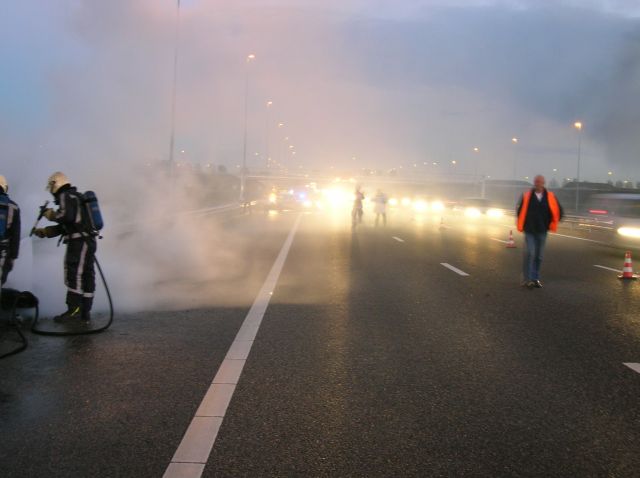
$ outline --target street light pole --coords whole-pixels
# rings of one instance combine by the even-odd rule
[[[513,177],[514,181],[517,180],[517,176],[518,156],[517,151],[518,153],[517,146],[520,140],[516,137],[512,137],[512,143],[514,144],[513,163]]]
[[[579,121],[574,122],[574,126],[578,131],[578,151],[577,174],[576,192],[575,203],[575,209],[576,213],[579,213],[580,193],[581,169],[581,149],[582,135],[583,123]]]
[[[476,181],[481,180],[481,197],[484,198],[485,196],[485,182],[484,177],[480,178],[479,171],[479,156],[480,150],[477,146],[472,149],[476,156],[475,161],[475,179]]]
[[[249,54],[246,58],[245,73],[245,84],[244,107],[244,123],[243,146],[243,157],[241,175],[240,196],[240,200],[243,204],[247,201],[245,195],[246,181],[247,155],[247,145],[248,123],[248,107],[249,85],[249,71],[250,63],[257,57],[253,54]]]
[[[518,171],[518,148],[519,138],[513,137],[511,141],[514,146],[513,151],[513,178],[514,182],[517,181],[518,175],[517,177]],[[514,183],[514,192],[515,200],[518,201],[520,194],[519,188]]]
[[[174,52],[173,73],[172,87],[171,110],[170,142],[169,155],[170,180],[173,180],[174,172],[174,160],[175,138],[175,119],[176,101],[177,79],[178,60],[179,52],[180,20],[180,0],[177,0],[176,9],[175,34]]]
[[[270,130],[271,120],[270,116],[271,108],[273,105],[273,101],[268,100],[266,104],[266,162],[266,167],[268,172],[270,164],[271,159],[270,152]]]

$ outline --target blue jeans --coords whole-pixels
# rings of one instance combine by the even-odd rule
[[[544,249],[547,237],[547,233],[533,233],[525,232],[526,249],[524,254],[523,267],[523,272],[524,280],[536,281],[540,279],[540,270],[543,258]]]

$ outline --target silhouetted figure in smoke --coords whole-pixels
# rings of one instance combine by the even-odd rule
[[[17,204],[8,197],[8,182],[4,176],[0,176],[0,284],[4,285],[10,272],[13,268],[14,261],[18,258],[19,253],[21,224],[20,215],[20,210]]]
[[[386,212],[388,200],[387,196],[379,189],[376,194],[373,200],[374,204],[374,211],[376,216],[375,221],[376,228],[379,224],[380,217],[382,217],[383,225],[386,226],[387,222],[387,217]]]
[[[364,194],[361,190],[360,186],[358,186],[355,192],[355,196],[352,213],[352,227],[356,228],[356,225],[362,223],[363,213],[363,203],[365,198]]]

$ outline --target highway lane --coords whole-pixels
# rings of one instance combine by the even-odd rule
[[[614,274],[594,269],[590,263],[612,261],[621,255],[601,246],[565,238],[550,239],[545,289],[532,291],[519,288],[521,250],[507,250],[489,237],[505,232],[504,228],[455,225],[441,232],[436,222],[413,222],[383,229],[361,228],[353,236],[348,229],[321,230],[312,225],[300,231],[281,282],[226,418],[204,476],[634,476],[640,464],[637,456],[639,375],[621,364],[639,355],[638,292],[632,285],[620,284]],[[445,261],[471,274],[465,278],[441,266]]]
[[[507,239],[507,226],[478,226],[448,219],[442,231],[437,217],[393,218],[387,228],[374,228],[368,223],[352,232],[345,218],[321,214],[304,215],[204,471],[206,476],[635,476],[640,464],[638,456],[640,375],[622,364],[640,360],[639,284],[620,284],[614,272],[593,267],[597,264],[621,269],[623,255],[619,250],[564,237],[549,238],[542,290],[525,290],[519,286],[522,248],[511,250],[493,239]],[[3,364],[1,415],[8,431],[0,457],[12,476],[162,476],[260,287],[251,280],[243,305],[175,313],[143,313],[120,320],[109,334],[84,340],[39,339],[30,351]],[[259,215],[238,220],[238,232],[253,234],[262,245],[253,259],[265,278],[297,214],[278,214],[270,218]],[[441,264],[445,263],[470,275],[463,276]]]
[[[190,286],[196,293],[210,295],[210,303],[224,304],[187,310],[124,312],[118,310],[118,297],[114,297],[116,304],[116,320],[108,332],[95,336],[68,338],[44,337],[29,335],[30,345],[25,353],[3,360],[0,366],[0,426],[2,438],[0,457],[2,476],[17,477],[123,476],[130,477],[162,476],[213,375],[221,363],[261,283],[268,272],[291,223],[291,217],[281,218],[282,225],[272,218],[255,214],[226,222],[226,231],[232,238],[234,230],[239,237],[261,237],[250,250],[244,248],[245,241],[229,241],[226,245],[228,254],[246,255],[246,261],[227,273],[227,279],[208,283],[174,284],[186,292]],[[157,294],[163,294],[169,286],[165,278],[158,278]]]

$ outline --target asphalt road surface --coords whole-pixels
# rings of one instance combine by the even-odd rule
[[[439,217],[392,216],[389,226],[374,228],[370,216],[352,232],[347,215],[287,213],[247,215],[224,226],[255,243],[247,258],[252,267],[242,269],[252,280],[234,277],[235,303],[187,310],[119,314],[111,330],[101,335],[72,338],[31,337],[28,351],[0,362],[0,475],[4,477],[352,477],[451,476],[640,477],[640,365],[640,299],[640,283],[623,283],[616,278],[624,258],[621,250],[584,240],[568,231],[549,239],[543,271],[544,289],[528,290],[520,287],[522,240],[517,236],[518,249],[505,249],[509,218],[491,224],[448,218],[441,229]],[[222,282],[207,285],[212,296],[224,289]]]

